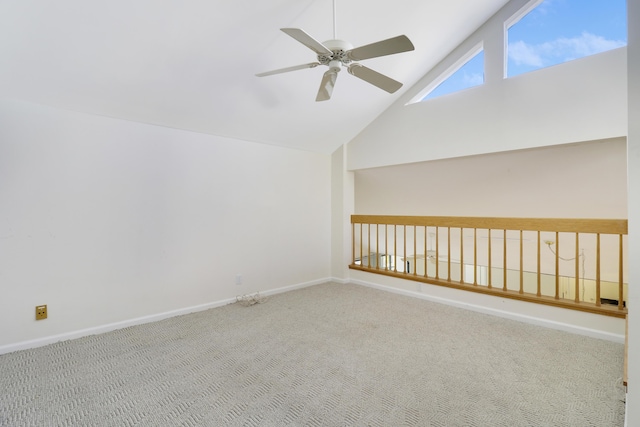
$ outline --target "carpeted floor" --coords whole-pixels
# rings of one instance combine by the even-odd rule
[[[359,286],[328,283],[273,296],[263,304],[246,307],[236,304],[153,323],[0,356],[0,426],[486,426],[622,426],[624,422],[624,395],[620,383],[623,359],[623,345],[516,322]]]

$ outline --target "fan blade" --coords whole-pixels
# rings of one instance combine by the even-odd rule
[[[356,63],[353,63],[348,67],[349,73],[377,87],[390,93],[393,93],[402,87],[402,83],[401,83],[375,71],[371,69]]]
[[[338,68],[332,68],[324,73],[322,81],[319,89],[317,94],[316,101],[325,101],[330,99],[337,78],[338,72],[341,70]]]
[[[413,50],[415,49],[412,43],[405,35],[395,37],[349,50],[346,55],[351,59],[356,61],[361,60],[378,57],[404,52]]]
[[[294,66],[284,68],[256,74],[256,76],[260,77],[272,75],[277,74],[284,73],[297,70],[309,68],[314,68],[319,65],[321,64],[317,62],[316,62],[305,64]]]
[[[333,55],[332,51],[330,50],[301,29],[293,28],[282,28],[281,30],[299,42],[303,44],[312,50],[319,55]]]

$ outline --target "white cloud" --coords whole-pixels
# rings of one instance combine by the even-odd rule
[[[552,0],[545,0],[533,10],[535,11],[533,12],[537,13],[541,15],[547,15],[552,8],[553,6],[554,1]]]
[[[609,50],[626,45],[625,41],[617,40],[610,40],[603,37],[591,34],[587,32],[583,32],[580,36],[571,38],[559,38],[552,41],[539,44],[528,44],[523,41],[517,41],[509,44],[508,50],[510,59],[514,61],[516,65],[524,65],[538,67],[559,63]]]
[[[543,67],[543,61],[535,45],[531,45],[527,44],[523,41],[518,41],[513,43],[509,43],[508,50],[509,59],[513,60],[518,65],[525,65],[539,67]]]
[[[604,38],[604,37],[591,34],[584,31],[580,37],[572,38],[561,38],[556,41],[558,49],[565,52],[565,56],[566,60],[578,57],[586,56],[623,46],[627,43],[622,41],[610,40]]]
[[[481,73],[470,73],[472,74],[465,73],[463,79],[463,81],[467,87],[470,87],[480,85],[484,83],[484,75]]]

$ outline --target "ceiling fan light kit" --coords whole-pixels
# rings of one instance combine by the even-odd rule
[[[282,31],[316,53],[318,61],[256,74],[256,76],[261,77],[309,68],[314,68],[320,65],[329,67],[323,76],[317,96],[315,101],[325,101],[330,99],[338,74],[342,67],[347,68],[350,74],[392,94],[402,87],[402,83],[362,65],[355,61],[390,55],[414,50],[414,46],[407,36],[402,35],[363,46],[354,49],[350,43],[335,38],[335,1],[334,4],[334,39],[321,43],[301,29],[295,28],[281,28]]]

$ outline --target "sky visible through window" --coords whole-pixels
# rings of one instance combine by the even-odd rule
[[[507,77],[510,77],[627,45],[626,0],[545,0],[508,29],[507,42]],[[459,91],[483,83],[484,79],[484,58],[481,52],[469,61],[426,96],[423,100],[431,99],[442,95]]]
[[[508,30],[508,52],[507,73],[509,77],[620,47],[626,45],[627,37],[626,14],[626,0],[545,0]]]
[[[460,68],[428,94],[423,100],[431,99],[442,95],[451,93],[479,85],[484,83],[484,53],[482,50],[468,61]]]

